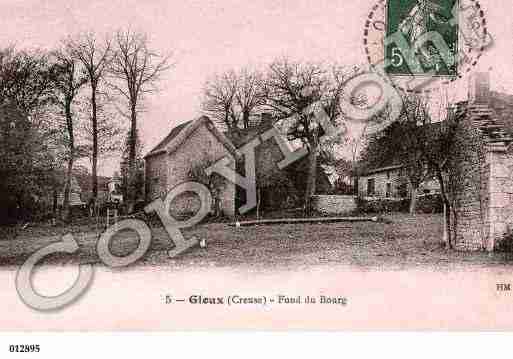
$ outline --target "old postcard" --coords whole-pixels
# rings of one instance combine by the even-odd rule
[[[506,0],[370,0],[163,1],[74,1],[4,0],[0,5],[0,155],[0,331],[333,330],[472,331],[513,329],[513,36],[512,4]],[[40,352],[38,343],[11,343],[9,352]]]

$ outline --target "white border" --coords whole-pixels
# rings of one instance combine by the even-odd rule
[[[406,358],[410,359],[457,358],[469,358],[509,357],[509,344],[512,338],[511,334],[499,333],[371,333],[297,332],[293,333],[275,332],[216,332],[212,333],[184,332],[167,333],[88,333],[1,334],[0,339],[0,358],[50,358],[55,359],[110,358],[227,358],[247,359],[278,358]],[[33,354],[9,353],[9,344],[40,344],[42,352]]]

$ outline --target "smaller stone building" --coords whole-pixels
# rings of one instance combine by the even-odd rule
[[[405,173],[404,166],[400,165],[394,165],[365,171],[358,177],[358,192],[360,197],[400,199],[406,198],[410,196],[410,191],[407,178]],[[417,196],[440,194],[440,186],[438,180],[432,177],[428,176],[420,185],[417,191]]]
[[[233,144],[238,148],[256,138],[260,138],[261,142],[255,149],[256,185],[259,209],[266,211],[303,207],[309,168],[309,158],[306,156],[290,164],[284,169],[279,168],[278,163],[285,159],[283,153],[274,137],[263,139],[262,135],[273,128],[272,120],[265,117],[259,123],[253,122],[248,129],[234,129],[228,135]],[[330,193],[332,186],[324,169],[318,163],[316,181],[316,193]],[[237,187],[237,208],[246,202],[245,190]],[[237,171],[242,174],[244,170],[244,158],[237,162]],[[282,136],[283,141],[287,140]]]
[[[395,198],[402,198],[406,196],[405,187],[404,189],[405,179],[403,173],[403,165],[393,165],[395,166],[390,166],[378,168],[366,171],[359,176],[358,181],[358,192],[361,197]]]
[[[206,185],[215,193],[215,199],[219,209],[225,216],[233,216],[235,212],[235,185],[222,177],[215,174],[216,178],[203,178],[205,169],[217,161],[227,156],[232,159],[232,168],[235,169],[236,150],[232,143],[218,130],[208,117],[204,116],[198,119],[184,123],[176,127],[154,148],[145,157],[145,186],[146,200],[151,201],[157,198],[164,198],[171,189],[185,182],[192,181],[200,182]],[[187,214],[196,211],[199,207],[199,200],[193,193],[186,193],[177,197],[172,203],[171,210],[176,215]]]

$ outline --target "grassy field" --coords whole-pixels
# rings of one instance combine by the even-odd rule
[[[509,267],[513,265],[513,256],[502,253],[466,253],[447,250],[440,247],[442,217],[438,215],[419,215],[412,217],[400,213],[387,217],[387,223],[364,222],[360,223],[302,224],[259,226],[240,228],[231,227],[225,224],[207,224],[183,231],[186,237],[193,235],[207,239],[208,249],[195,248],[175,258],[168,258],[166,251],[172,247],[162,228],[153,228],[154,234],[149,252],[134,266],[155,265],[182,267],[236,267],[275,268],[323,265],[347,265],[359,267],[365,270],[396,269],[427,267],[437,270],[449,270],[456,267],[462,267],[470,269],[494,266]],[[30,254],[51,243],[59,241],[59,237],[37,236],[43,230],[32,229],[25,233],[21,232],[16,239],[0,240],[0,265],[20,265]],[[95,248],[98,234],[90,228],[74,228],[61,228],[61,232],[72,231],[81,249],[73,255],[52,255],[44,261],[59,264],[82,262],[99,263]],[[132,232],[120,232],[112,241],[112,252],[118,255],[126,255],[135,249],[138,243],[137,236]]]

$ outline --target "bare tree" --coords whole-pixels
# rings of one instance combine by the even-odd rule
[[[438,117],[441,121],[430,133],[428,144],[426,147],[425,158],[429,167],[437,179],[440,187],[440,193],[443,205],[444,219],[443,238],[442,242],[444,246],[453,249],[453,240],[451,230],[451,217],[456,222],[456,206],[454,194],[461,190],[462,177],[466,177],[466,174],[462,174],[460,166],[454,163],[454,157],[453,155],[456,137],[457,126],[456,113],[456,107],[451,105],[446,92],[441,94],[441,101],[437,104],[433,105],[438,111]]]
[[[392,127],[396,130],[392,135],[394,145],[392,147],[401,157],[409,183],[410,191],[410,206],[409,211],[411,215],[415,215],[418,193],[418,189],[430,173],[430,170],[425,158],[429,145],[431,119],[429,112],[428,105],[424,99],[418,96],[408,96],[403,99],[403,109],[399,119],[399,126]]]
[[[119,155],[123,146],[124,136],[124,127],[118,111],[117,111],[114,99],[107,93],[99,92],[97,99],[99,100],[97,106],[97,125],[96,129],[98,150],[97,153],[99,159]],[[88,149],[91,164],[93,162],[92,151],[94,136],[94,130],[92,126],[91,114],[92,114],[90,101],[80,101],[80,115],[85,120],[81,122],[81,129],[85,136],[86,143],[84,147]]]
[[[216,75],[207,81],[204,88],[204,97],[202,106],[205,113],[211,117],[221,126],[230,131],[238,126],[238,119],[235,113],[234,103],[238,85],[237,81],[237,77],[234,71],[229,71],[220,75]]]
[[[359,191],[358,187],[359,183],[359,172],[358,163],[361,157],[361,154],[367,144],[369,139],[369,135],[367,131],[369,124],[365,123],[361,129],[357,129],[350,133],[346,141],[346,145],[349,151],[349,155],[351,166],[351,171],[352,183],[354,186],[354,194],[359,196]]]
[[[236,115],[238,119],[237,123],[242,123],[243,128],[248,128],[250,125],[250,120],[252,116],[257,114],[257,113],[266,103],[266,96],[263,75],[259,72],[246,69],[242,69],[239,73],[237,77],[238,78],[235,95],[235,102],[238,113]]]
[[[304,203],[306,213],[310,207],[310,197],[315,191],[319,139],[321,135],[319,126],[314,120],[314,116],[307,111],[309,107],[321,100],[323,92],[326,87],[326,72],[322,67],[316,64],[308,64],[294,63],[286,60],[274,61],[269,67],[266,84],[267,90],[267,102],[277,118],[285,121],[288,128],[286,130],[288,138],[294,140],[299,138],[308,149],[309,153],[309,169]]]
[[[266,102],[264,80],[263,76],[260,72],[251,70],[246,67],[238,71],[231,70],[219,75],[214,76],[206,82],[204,89],[204,96],[202,105],[204,112],[215,120],[220,125],[231,131],[238,128],[246,128],[250,127],[250,118],[258,114],[263,109]]]
[[[324,145],[331,146],[342,138],[323,139],[326,130],[321,125],[312,110],[313,105],[321,106],[327,116],[331,126],[343,126],[343,112],[340,106],[345,82],[352,73],[338,66],[333,66],[330,71],[318,64],[291,62],[285,59],[273,62],[269,67],[266,83],[266,105],[270,107],[277,118],[282,120],[286,133],[290,140],[300,139],[309,151],[309,169],[305,197],[305,209],[308,213],[310,209],[310,199],[316,190],[318,158]]]
[[[136,195],[136,198],[144,196],[144,188],[145,184],[144,179],[144,165],[143,150],[144,144],[139,134],[139,129],[137,129],[136,136],[136,170],[135,177],[130,184],[129,173],[129,159],[131,139],[130,138],[130,131],[126,131],[123,138],[121,160],[120,166],[121,184],[121,190],[124,198],[129,198],[129,191],[134,191]],[[128,186],[131,185],[131,188]]]
[[[106,71],[112,58],[111,41],[109,38],[99,41],[94,33],[85,33],[74,38],[70,38],[66,40],[72,54],[82,65],[85,70],[90,88],[91,118],[91,123],[93,139],[92,154],[92,199],[96,204],[98,195],[98,172],[97,174],[99,149],[98,138],[98,95],[101,84],[105,77]]]
[[[146,96],[157,90],[157,84],[163,75],[171,66],[169,56],[162,56],[150,49],[146,35],[128,31],[118,31],[115,40],[115,48],[113,60],[110,69],[110,73],[113,78],[111,85],[128,103],[130,123],[129,169],[130,187],[132,187],[135,178],[136,168],[136,144],[138,115],[144,100]],[[134,195],[135,191],[129,191],[128,206],[129,212],[133,211],[135,200]]]
[[[72,175],[74,162],[76,155],[75,130],[74,126],[75,118],[72,109],[73,103],[81,87],[85,85],[87,81],[87,77],[82,74],[77,60],[72,54],[71,47],[65,44],[60,50],[54,52],[55,61],[53,73],[53,79],[57,94],[57,102],[59,106],[63,111],[66,123],[66,143],[68,148],[66,180],[64,188],[63,213],[63,218],[66,222],[70,220],[70,196]]]

